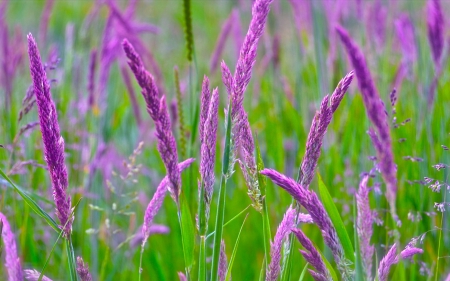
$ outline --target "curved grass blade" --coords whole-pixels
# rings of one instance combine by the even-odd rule
[[[241,215],[248,209],[252,206],[251,204],[249,205],[236,215],[231,219],[224,224],[223,227],[225,227],[236,219]],[[212,232],[206,236],[206,239],[210,238],[215,233],[214,231]]]
[[[299,280],[299,281],[303,281],[304,277],[305,277],[306,273],[309,263],[306,263],[305,267],[304,268],[301,273]]]
[[[185,197],[184,192],[181,192],[180,199],[179,219],[181,230],[182,239],[185,262],[186,272],[188,276],[190,269],[194,262],[194,249],[195,233],[195,229],[193,224],[191,215],[190,210]]]
[[[46,268],[54,250],[59,240],[64,232],[62,231],[60,231],[58,236],[46,260],[42,269],[41,269],[38,281],[41,281],[44,276],[44,272]],[[65,229],[66,225],[70,220],[73,217],[74,213],[82,198],[80,198],[74,207],[69,218],[66,223],[62,229]]]
[[[66,238],[66,250],[68,257],[69,268],[70,276],[70,280],[72,281],[76,281],[78,280],[76,270],[76,263],[74,251],[72,241],[70,236],[67,240]]]
[[[243,227],[245,223],[248,216],[248,212],[247,215],[246,215],[239,231],[231,257],[229,262],[225,280],[227,281],[231,280],[231,272],[234,261],[237,251]]]
[[[0,174],[14,189],[24,200],[36,214],[40,216],[45,219],[45,220],[55,231],[59,233],[60,230],[57,223],[50,216],[50,215],[41,208],[27,193],[13,183],[11,179],[7,176],[1,168],[0,169]]]
[[[352,244],[341,217],[326,186],[323,181],[319,173],[318,172],[319,192],[320,196],[324,206],[335,228],[340,241],[344,250],[345,255],[347,259],[353,263],[355,263],[354,251]]]

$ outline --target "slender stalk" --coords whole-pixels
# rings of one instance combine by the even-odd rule
[[[263,230],[264,246],[265,257],[265,262],[266,272],[269,263],[270,251],[270,241],[271,237],[270,224],[268,214],[267,206],[265,198],[264,198],[262,204],[263,202],[263,207],[261,215],[262,215],[263,225]]]
[[[187,256],[186,243],[183,230],[182,216],[181,211],[181,206],[179,201],[177,204],[177,211],[180,228],[181,232],[182,242],[183,251],[184,259],[186,264],[185,271],[186,275],[186,279],[189,281],[190,279],[190,271],[187,265],[188,258]],[[184,199],[183,197],[182,200]]]
[[[73,246],[71,238],[70,234],[66,241],[66,249],[68,257],[68,259],[70,274],[71,281],[76,281],[78,280],[76,270],[76,263]]]
[[[231,103],[228,105],[227,123],[224,154],[223,155],[222,172],[219,190],[219,195],[217,207],[217,214],[216,218],[214,240],[212,265],[211,276],[211,281],[218,281],[218,269],[220,252],[220,248],[222,239],[223,225],[225,210],[225,194],[227,179],[227,174],[229,170],[230,161],[231,129],[231,108],[232,110]]]
[[[437,281],[438,280],[439,266],[439,262],[440,256],[439,258],[441,248],[442,232],[443,228],[444,216],[445,212],[442,212],[441,225],[439,231],[439,238],[438,242],[437,259],[436,264],[435,279],[433,280]],[[447,189],[445,188],[443,189],[444,193],[444,204],[446,201]],[[448,180],[448,175],[447,178]],[[447,180],[446,181],[447,183]]]
[[[202,281],[206,281],[206,237],[203,235],[201,235],[200,238],[200,245],[199,264],[199,275],[198,280]]]
[[[217,210],[217,214],[215,226],[214,242],[212,266],[211,277],[211,281],[218,281],[218,269],[219,263],[220,247],[222,238],[223,230],[223,225],[225,209],[225,197],[226,183],[226,179],[224,174],[222,174],[221,179],[219,190],[219,194]]]
[[[141,281],[142,273],[143,269],[142,268],[142,261],[144,249],[145,244],[143,242],[141,246],[140,256],[139,267],[138,280]]]
[[[289,245],[288,250],[289,252],[285,261],[285,263],[283,263],[282,274],[281,281],[286,281],[290,280],[290,276],[292,264],[292,258],[293,252],[292,250],[294,242],[295,237],[296,236],[291,233],[289,236]],[[295,208],[298,213],[300,209],[300,206],[298,205],[294,199],[293,198],[292,203],[293,207]]]
[[[198,280],[205,281],[206,281],[206,237],[207,227],[205,210],[204,189],[203,182],[201,185],[199,199],[199,206],[198,210],[199,222],[200,246],[199,257],[199,276]]]

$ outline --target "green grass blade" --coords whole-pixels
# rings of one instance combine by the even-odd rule
[[[236,215],[231,219],[224,224],[223,223],[223,228],[224,228],[235,220],[239,217],[244,213],[246,213],[244,212],[252,206],[251,204],[249,205]],[[216,233],[214,231],[212,232],[206,236],[206,240]]]
[[[66,252],[67,250],[69,268],[70,278],[71,281],[76,281],[78,280],[76,270],[76,261],[73,246],[72,241],[70,236],[67,240],[66,238]]]
[[[319,193],[323,204],[335,228],[340,241],[344,250],[345,255],[347,259],[353,263],[355,262],[354,252],[352,244],[341,217],[335,205],[331,196],[320,175],[318,173],[319,189]]]
[[[304,278],[306,274],[309,263],[306,263],[306,264],[302,271],[300,276],[299,281],[303,281]]]
[[[11,179],[6,175],[2,169],[0,169],[0,174],[14,189],[24,200],[36,214],[40,216],[45,219],[45,220],[55,231],[59,233],[60,230],[57,223],[50,216],[50,215],[41,208],[27,193],[13,183]]]
[[[225,206],[225,198],[226,182],[225,177],[223,174],[221,177],[221,183],[219,189],[219,195],[217,209],[217,215],[216,219],[215,228],[213,248],[213,255],[211,275],[211,281],[217,281],[218,275],[218,270],[220,251],[220,247],[222,238],[223,226]]]
[[[44,272],[52,255],[59,240],[64,232],[62,231],[60,231],[58,236],[46,260],[42,269],[41,269],[38,281],[41,281],[44,276]],[[68,220],[62,229],[66,229],[65,228],[67,224],[73,216],[74,213],[82,198],[80,198],[74,207]]]
[[[179,130],[180,152],[182,159],[186,159],[186,137],[185,124],[183,106],[181,93],[179,77],[179,72],[177,67],[175,67],[174,70],[174,79],[176,96],[177,108],[179,124]]]
[[[195,234],[195,230],[192,219],[189,206],[183,192],[181,192],[180,199],[180,205],[181,211],[180,209],[181,214],[179,214],[180,223],[182,239],[186,270],[188,272],[190,271],[190,267],[194,264],[194,250]]]
[[[229,262],[225,280],[227,281],[231,280],[231,272],[236,255],[239,244],[241,233],[248,216],[248,212],[247,215],[246,215],[239,231],[231,257]]]

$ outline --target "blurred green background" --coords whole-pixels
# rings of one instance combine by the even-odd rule
[[[398,97],[395,116],[398,124],[411,117],[409,122],[391,130],[398,177],[397,210],[403,223],[398,234],[403,248],[411,239],[427,233],[419,246],[425,253],[414,258],[415,262],[402,261],[391,270],[391,280],[434,280],[436,263],[440,262],[437,280],[443,280],[449,272],[450,238],[448,234],[448,213],[437,212],[433,203],[445,201],[445,188],[435,194],[425,185],[407,182],[429,177],[443,181],[447,179],[448,170],[436,171],[431,165],[449,162],[449,152],[442,149],[441,145],[450,146],[449,98],[450,84],[446,44],[442,74],[439,80],[434,104],[428,106],[427,97],[435,72],[426,31],[425,1],[380,1],[385,13],[385,39],[380,43],[375,40],[370,14],[376,1],[361,1],[361,11],[357,9],[357,1],[301,1],[300,29],[296,28],[293,8],[289,1],[276,1],[272,4],[268,23],[259,44],[258,55],[250,85],[246,90],[244,105],[253,131],[260,145],[265,166],[295,177],[303,155],[311,120],[321,101],[352,68],[334,30],[336,22],[344,25],[362,48],[379,92],[392,119],[389,95],[395,84]],[[121,64],[130,73],[119,45],[104,92],[100,91],[102,63],[100,59],[104,29],[110,10],[107,5],[102,5],[95,16],[89,18],[96,5],[94,1],[55,1],[50,14],[47,29],[42,28],[45,1],[20,1],[8,2],[4,18],[10,38],[10,51],[23,55],[12,78],[11,105],[4,104],[5,87],[0,88],[0,145],[0,168],[10,172],[15,164],[30,160],[45,165],[39,129],[24,133],[13,147],[13,141],[21,127],[38,119],[35,107],[19,123],[18,118],[27,89],[31,83],[25,36],[30,31],[36,39],[44,62],[48,62],[53,51],[60,60],[55,69],[46,71],[52,82],[52,95],[56,104],[61,131],[66,143],[66,162],[69,172],[69,191],[75,203],[83,197],[75,213],[73,236],[75,252],[87,262],[95,280],[137,280],[140,249],[140,242],[132,235],[139,234],[145,209],[165,171],[156,147],[152,121],[145,111],[145,104],[135,79],[131,79],[143,121],[139,129],[127,89],[120,69]],[[233,72],[237,58],[239,39],[245,36],[251,16],[251,1],[191,1],[196,66],[189,68],[184,39],[182,1],[138,1],[132,21],[153,24],[159,28],[158,34],[143,33],[138,35],[152,54],[161,71],[168,104],[175,102],[174,66],[179,67],[186,126],[191,133],[203,74],[210,77],[212,87],[219,87],[220,100],[216,174],[218,188],[224,137],[224,108],[228,102],[219,69],[211,73],[210,62],[221,28],[234,8],[239,13],[221,56]],[[360,174],[374,168],[368,157],[376,154],[366,132],[370,126],[355,79],[333,118],[325,138],[318,168],[336,203],[349,233],[353,233],[353,191],[359,186]],[[15,233],[23,267],[41,270],[57,236],[7,185],[1,184],[0,209],[8,218]],[[169,233],[151,235],[143,256],[143,280],[177,280],[177,274],[184,266],[180,232],[175,205],[169,195],[154,222],[169,227]],[[258,280],[264,256],[261,216],[250,206],[232,271],[233,280]],[[407,76],[398,85],[393,82],[403,57],[393,23],[403,13],[409,14],[415,25],[417,55]],[[52,215],[51,185],[47,171],[35,165],[25,165],[12,179],[29,192]],[[393,245],[393,222],[388,213],[384,195],[371,192],[371,205],[383,221],[383,225],[375,225],[372,240],[378,261],[386,253],[386,245]],[[225,218],[226,222],[251,204],[241,169],[236,166],[236,172],[228,186]],[[292,200],[286,192],[269,182],[267,194],[272,236]],[[188,196],[192,214],[197,211],[197,185],[199,157],[199,140],[190,140],[188,154],[198,159],[183,175],[183,188]],[[54,280],[68,280],[64,245],[61,240],[53,253],[45,274]],[[93,109],[87,106],[90,51],[97,49],[96,93],[97,103]],[[224,228],[226,251],[230,258],[244,215]],[[331,262],[332,257],[315,225],[306,225],[302,227]],[[119,177],[127,174],[126,162],[140,141],[144,142],[141,154],[137,155],[133,165],[141,165],[139,172],[126,179]],[[306,262],[297,250],[301,246],[295,241],[292,280],[297,280]],[[210,231],[216,215],[216,191],[211,209]],[[129,1],[115,1],[121,11],[125,11]],[[173,120],[175,134],[179,141],[178,121]],[[443,10],[448,14],[450,3],[442,0]],[[443,228],[439,256],[438,249],[441,220]],[[126,32],[117,32],[117,41],[127,36]],[[412,161],[404,156],[420,157],[424,161]],[[5,268],[0,267],[0,278],[6,278]],[[378,174],[370,183],[383,182]],[[3,66],[11,58],[0,56]],[[310,187],[317,191],[317,178]],[[337,10],[340,17],[333,18]]]

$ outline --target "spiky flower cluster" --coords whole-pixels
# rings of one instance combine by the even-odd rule
[[[70,218],[71,210],[71,198],[67,195],[68,179],[64,153],[64,140],[60,133],[56,108],[51,96],[50,87],[35,40],[30,33],[28,36],[28,50],[30,62],[30,69],[33,82],[33,88],[36,98],[39,118],[44,147],[44,154],[49,170],[51,178],[53,190],[53,195],[56,206],[56,213],[64,230],[65,236],[69,236],[71,232],[73,218]]]
[[[214,171],[216,151],[216,144],[218,121],[218,115],[219,97],[218,90],[216,87],[211,94],[209,88],[209,80],[205,75],[203,84],[201,98],[200,121],[200,126],[199,130],[200,134],[201,150],[200,172],[202,181],[202,185],[204,189],[204,198],[200,198],[205,201],[205,206],[206,220],[208,220],[210,211],[210,205],[213,193],[215,177]]]
[[[262,208],[262,200],[260,195],[254,151],[254,144],[247,115],[243,107],[244,93],[248,85],[251,78],[253,66],[256,60],[258,42],[264,30],[270,8],[270,5],[273,0],[256,0],[252,7],[252,17],[247,34],[242,45],[234,76],[232,76],[231,72],[224,62],[222,62],[222,79],[227,89],[229,95],[231,106],[231,112],[226,114],[231,114],[232,124],[230,166],[228,170],[227,176],[232,175],[234,165],[237,158],[236,155],[240,148],[243,156],[243,163],[241,163],[241,167],[244,173],[249,191],[248,193],[253,203],[253,205],[259,212]]]
[[[342,273],[344,279],[349,280],[352,273],[349,267],[349,263],[344,254],[343,248],[339,239],[336,231],[322,203],[318,198],[316,192],[306,189],[294,180],[272,169],[265,169],[260,172],[263,175],[268,177],[276,184],[287,191],[293,198],[309,212],[314,222],[319,228],[326,244],[330,249],[341,273]]]
[[[314,271],[310,269],[308,270],[315,280],[320,281],[331,281],[332,279],[328,270],[325,265],[321,255],[314,246],[310,239],[299,229],[293,229],[293,231],[299,241],[306,250],[300,250],[302,255],[308,263],[312,265],[317,271]]]
[[[315,115],[311,125],[307,140],[305,157],[304,155],[299,173],[298,182],[304,187],[308,188],[313,178],[315,169],[316,168],[323,140],[329,124],[330,124],[333,114],[337,109],[353,79],[353,71],[351,71],[339,82],[331,97],[325,96],[321,103],[320,110]]]
[[[271,242],[271,259],[266,277],[266,281],[276,281],[280,272],[281,251],[282,247],[283,241],[287,238],[291,231],[291,229],[295,227],[295,225],[297,214],[295,209],[290,206],[284,215],[283,219],[279,225],[275,236],[273,242]]]

